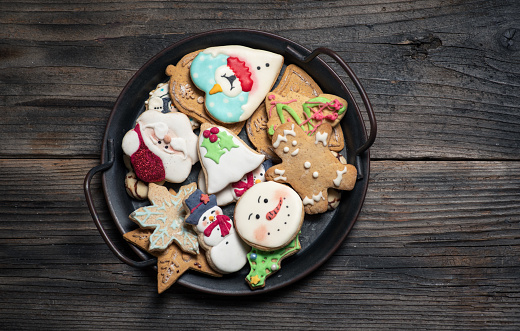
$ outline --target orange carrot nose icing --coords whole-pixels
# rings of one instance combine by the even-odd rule
[[[266,215],[266,219],[269,221],[273,220],[277,215],[280,210],[281,207],[283,202],[283,198],[281,197],[278,204],[273,210],[269,211]]]

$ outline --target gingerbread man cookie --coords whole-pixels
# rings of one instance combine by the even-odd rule
[[[327,146],[332,130],[331,126],[327,123],[320,125],[313,136],[308,136],[297,124],[288,122],[279,126],[275,131],[272,138],[272,144],[277,155],[282,159],[282,163],[272,167],[266,172],[266,179],[277,182],[290,184],[303,200],[304,207],[306,214],[315,214],[327,211],[327,188],[333,188],[340,190],[352,190],[355,184],[357,176],[357,169],[351,164],[343,164],[332,154]]]

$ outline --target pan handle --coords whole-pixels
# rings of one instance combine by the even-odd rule
[[[292,47],[288,46],[287,51],[299,58],[302,62],[307,63],[314,59],[317,55],[323,54],[327,55],[335,60],[344,70],[354,84],[363,102],[367,112],[370,124],[370,134],[366,142],[356,150],[356,155],[360,155],[373,145],[377,132],[377,126],[374,112],[366,92],[361,83],[353,71],[345,61],[335,52],[327,48],[321,47],[314,50],[310,55],[303,57],[295,50]]]
[[[113,139],[108,139],[107,145],[108,161],[92,168],[87,174],[84,180],[84,191],[87,203],[94,222],[103,239],[112,252],[122,261],[133,267],[144,268],[153,265],[157,263],[157,259],[154,258],[142,261],[136,261],[130,258],[118,249],[108,236],[101,222],[94,204],[90,188],[90,183],[95,174],[102,171],[105,171],[112,167],[114,160],[114,143]]]

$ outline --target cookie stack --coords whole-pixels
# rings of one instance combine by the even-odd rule
[[[340,153],[344,148],[344,137],[339,123],[347,111],[347,101],[337,96],[323,93],[309,75],[295,65],[285,66],[282,55],[237,45],[210,47],[188,54],[177,63],[166,68],[169,82],[158,85],[145,103],[147,108],[139,117],[134,128],[125,134],[122,144],[128,173],[124,183],[131,198],[149,200],[151,205],[137,209],[129,217],[140,227],[124,235],[127,240],[158,257],[158,291],[163,292],[187,270],[194,270],[213,276],[237,272],[248,264],[250,268],[246,281],[252,289],[263,288],[267,277],[281,268],[281,261],[301,249],[299,236],[306,214],[318,214],[334,208],[339,204],[340,190],[353,190],[357,175],[355,167],[348,164]],[[202,166],[195,183],[187,180],[197,162]],[[221,206],[234,205],[233,213],[226,216]],[[168,189],[169,183],[182,184],[179,190]]]

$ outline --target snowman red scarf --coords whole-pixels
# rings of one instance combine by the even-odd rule
[[[228,235],[231,228],[231,224],[230,219],[228,216],[224,215],[217,215],[214,221],[210,224],[208,226],[204,231],[204,236],[209,237],[215,227],[220,226],[221,235],[224,237]]]

